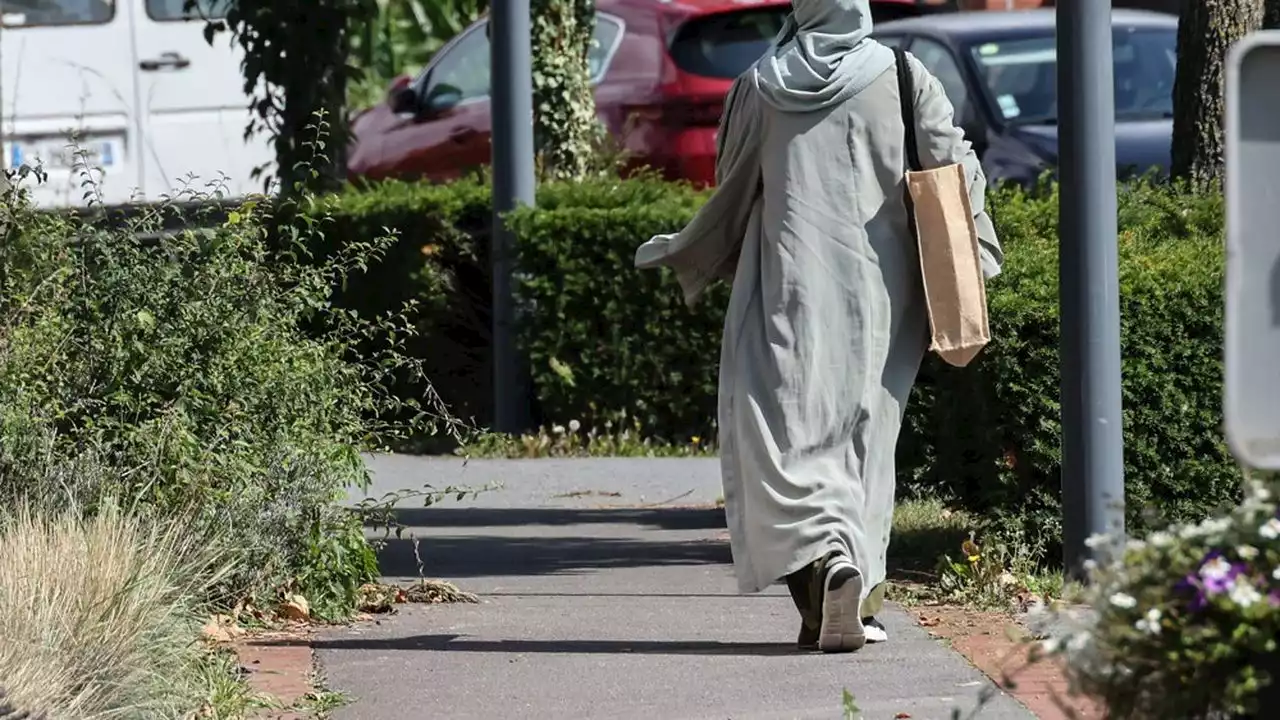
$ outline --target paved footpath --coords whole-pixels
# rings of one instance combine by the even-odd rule
[[[736,595],[722,512],[709,507],[720,493],[715,461],[655,460],[477,462],[376,458],[373,495],[430,482],[479,485],[502,479],[507,488],[458,505],[402,510],[401,516],[418,538],[428,576],[446,578],[481,596],[481,604],[412,606],[380,622],[336,629],[318,637],[314,648],[329,687],[355,698],[334,717],[382,720],[433,718],[626,719],[691,719],[840,718],[842,690],[849,689],[867,720],[947,720],[956,708],[967,714],[990,681],[895,608],[883,615],[892,640],[851,655],[798,654],[793,645],[798,618],[783,587],[755,596]],[[416,574],[412,545],[407,541],[392,543],[384,555],[384,571],[397,578]],[[1034,717],[1002,692],[977,715],[995,720]]]

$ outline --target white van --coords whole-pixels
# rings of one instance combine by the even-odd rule
[[[261,190],[261,182],[251,179],[251,171],[272,159],[269,137],[256,136],[246,143],[244,132],[250,113],[240,66],[242,54],[228,33],[221,33],[211,47],[203,37],[204,19],[184,15],[185,0],[0,0],[0,127],[5,168],[41,163],[48,174],[48,183],[35,189],[35,201],[46,208],[84,205],[83,166],[86,162],[100,182],[101,201],[108,205],[137,201],[154,201],[188,185],[202,187],[225,176],[227,194],[234,197]],[[218,17],[226,0],[200,0],[204,14]],[[77,134],[75,148],[68,140]]]

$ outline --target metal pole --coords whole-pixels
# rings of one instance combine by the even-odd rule
[[[493,191],[492,276],[493,308],[492,318],[495,416],[495,431],[510,433],[527,429],[527,406],[515,337],[515,304],[512,292],[515,238],[502,221],[500,215],[521,205],[534,205],[535,189],[531,57],[531,25],[529,0],[493,0],[489,19],[492,75],[491,107]]]
[[[1113,57],[1110,0],[1075,0],[1057,4],[1058,87],[1060,151],[1060,268],[1062,463],[1065,562],[1069,576],[1084,578],[1084,560],[1091,555],[1084,542],[1090,535],[1106,533],[1119,537],[1124,531],[1124,498],[1120,330],[1117,247],[1117,218]]]

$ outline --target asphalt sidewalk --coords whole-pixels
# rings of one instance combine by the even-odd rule
[[[866,720],[900,718],[946,720],[958,708],[966,717],[989,680],[894,607],[882,616],[892,639],[850,655],[798,654],[793,647],[798,618],[783,587],[755,596],[736,595],[722,511],[694,506],[714,501],[719,492],[715,461],[550,461],[460,463],[379,457],[373,495],[430,482],[480,485],[501,478],[508,487],[457,506],[402,510],[404,521],[413,526],[429,576],[446,578],[481,596],[480,605],[413,606],[380,622],[323,632],[313,644],[328,686],[354,699],[334,717],[385,720],[429,718],[734,718],[840,718],[843,690],[851,691]],[[384,555],[384,571],[396,577],[416,573],[412,545],[406,540],[391,543]],[[977,716],[996,720],[1034,717],[1012,698],[1000,692]]]

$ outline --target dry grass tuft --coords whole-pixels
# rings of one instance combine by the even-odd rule
[[[207,653],[200,643],[199,599],[225,571],[217,548],[190,536],[181,524],[154,524],[109,505],[88,517],[74,508],[45,516],[26,507],[0,517],[0,681],[13,707],[55,718],[176,718],[199,706],[207,692],[200,667]]]

